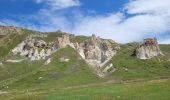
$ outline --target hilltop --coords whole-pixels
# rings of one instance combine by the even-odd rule
[[[83,86],[87,87],[91,87],[95,88],[92,92],[98,89],[97,84],[99,84],[100,88],[107,89],[106,92],[109,91],[109,87],[116,88],[111,86],[112,83],[117,83],[133,81],[138,80],[146,81],[156,79],[168,79],[170,74],[170,45],[159,45],[156,39],[146,39],[141,43],[133,43],[121,44],[109,39],[103,39],[94,35],[88,37],[86,36],[77,36],[63,32],[59,31],[55,32],[39,32],[22,28],[4,26],[0,26],[0,90],[5,91],[2,95],[2,99],[8,100],[28,99],[27,95],[29,92],[29,99],[41,99],[45,96],[50,99],[55,100],[56,96],[54,95],[50,98],[53,93],[62,92],[58,95],[62,96],[67,94],[68,97],[74,94],[74,92],[78,94],[76,88],[80,88],[80,93],[86,91],[82,89]],[[73,93],[69,91],[64,94],[64,88],[73,88]],[[136,88],[140,88],[139,86],[140,82],[135,84]],[[117,86],[122,89],[129,86],[124,86],[120,85],[122,86]],[[165,83],[169,84],[169,79]],[[128,85],[133,86],[133,82]],[[155,83],[163,84],[156,81]],[[120,95],[125,92],[121,91]],[[103,85],[108,85],[104,88]],[[145,83],[147,87],[151,87],[149,86]],[[107,96],[110,98],[110,95]],[[148,83],[152,85],[154,84]],[[46,92],[51,91],[48,93]]]

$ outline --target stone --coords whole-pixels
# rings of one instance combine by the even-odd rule
[[[44,65],[48,65],[51,61],[51,58],[48,58]]]
[[[6,60],[6,62],[14,63],[18,63],[24,61],[26,59],[20,59],[16,60],[8,59],[10,60]]]
[[[22,28],[10,26],[1,26],[0,24],[0,35],[6,35],[10,33],[18,33],[19,35],[22,34]]]
[[[44,77],[40,77],[38,78],[39,80],[43,78]]]
[[[108,73],[108,72],[113,66],[113,64],[109,64],[108,67],[107,65],[103,71],[104,73]]]
[[[135,54],[137,58],[142,59],[150,59],[157,56],[162,55],[163,55],[162,51],[160,49],[156,38],[152,38],[154,39],[146,39],[142,42],[144,43],[139,44],[135,50]]]
[[[120,46],[115,42],[110,40],[101,39],[101,38],[94,36],[96,35],[91,35],[93,36],[89,39],[81,43],[76,43],[74,44],[74,48],[87,63],[93,68],[100,77],[104,77],[105,71],[100,70],[100,68],[104,66],[107,62],[111,60],[111,59],[116,53],[118,49],[119,51]]]
[[[98,64],[95,66],[99,66],[98,67],[110,60],[116,53],[117,50],[116,49],[118,48],[116,44],[116,46],[112,44],[113,43],[109,41],[111,40],[107,40],[99,39],[101,38],[94,36],[96,35],[92,35],[92,37],[84,42],[82,43],[76,43],[75,46],[76,51],[81,55],[81,57],[87,60],[97,60],[93,62],[95,62],[95,64],[90,64],[93,65]],[[90,61],[88,62],[92,62],[94,61]]]
[[[70,39],[69,35],[63,35],[62,37],[58,37],[57,40],[57,44],[58,48],[62,48],[70,44]]]
[[[3,66],[3,64],[4,63],[0,62],[0,66]]]
[[[61,57],[60,60],[60,62],[69,62],[71,60],[66,57]]]
[[[51,55],[52,54],[61,48],[66,48],[64,47],[69,46],[76,50],[84,60],[93,68],[97,75],[98,75],[103,78],[106,72],[110,67],[108,65],[105,69],[105,71],[101,70],[102,67],[110,61],[113,56],[114,58],[114,56],[120,48],[120,46],[115,42],[111,40],[103,39],[99,38],[101,37],[97,37],[94,35],[92,35],[92,37],[80,43],[71,43],[70,40],[70,35],[66,34],[61,37],[57,37],[56,41],[47,43],[44,41],[36,38],[35,40],[34,37],[35,36],[29,36],[22,42],[16,47],[12,50],[13,54],[18,54],[22,56],[25,56],[31,59],[32,60],[36,60],[47,59],[47,60],[44,65],[46,65],[50,63],[51,62],[51,58],[49,58]],[[71,60],[67,58],[69,57],[61,57],[60,60],[60,62],[68,62]]]

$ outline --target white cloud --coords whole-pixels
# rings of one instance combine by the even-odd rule
[[[37,3],[45,3],[53,10],[63,9],[66,8],[75,6],[79,6],[80,4],[79,0],[36,0]]]
[[[133,14],[147,13],[160,14],[165,14],[169,13],[170,15],[170,9],[169,11],[170,7],[170,0],[131,0],[127,5],[126,3],[125,9],[129,10],[128,11],[128,13]]]
[[[85,34],[89,34],[87,35],[94,33],[105,38],[111,38],[119,42],[125,42],[141,40],[141,39],[149,37],[156,37],[161,39],[165,33],[170,31],[170,1],[168,0],[131,0],[130,2],[125,5],[124,9],[126,9],[127,13],[130,14],[135,14],[131,16],[133,17],[124,18],[127,16],[124,14],[121,16],[117,16],[117,14],[111,14],[108,16],[101,16],[103,17],[95,16],[91,17],[82,19],[82,21],[75,26],[75,29],[73,29],[73,33],[79,34],[77,33]],[[170,43],[170,42],[166,41],[169,43]]]
[[[39,22],[41,24],[39,25],[32,25],[28,20],[27,24],[25,23],[20,23],[18,24],[29,28],[30,28],[43,31],[54,31],[60,29],[60,30],[76,34],[77,35],[83,34],[84,35],[88,35],[95,34],[101,37],[106,38],[110,38],[118,42],[124,43],[129,42],[138,41],[148,37],[158,37],[161,44],[162,43],[170,43],[170,37],[167,37],[165,41],[163,34],[170,32],[170,0],[132,0],[124,6],[125,12],[129,14],[132,14],[131,17],[126,17],[128,16],[124,13],[116,12],[118,13],[112,13],[105,15],[88,16],[83,13],[84,12],[78,11],[73,11],[74,13],[70,12],[68,13],[73,13],[69,16],[72,16],[74,20],[70,20],[68,17],[61,13],[55,12],[55,10],[61,9],[69,7],[76,6],[80,5],[80,2],[77,0],[37,0],[37,3],[41,3],[43,2],[49,4],[47,5],[51,7],[51,9],[45,8],[41,9],[38,13],[30,16],[28,16],[28,18],[33,19]],[[9,20],[8,23],[10,23]]]

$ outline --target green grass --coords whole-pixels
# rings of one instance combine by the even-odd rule
[[[3,61],[1,60],[6,59],[6,57],[13,48],[14,48],[26,38],[26,36],[30,35],[28,34],[33,34],[33,32],[29,30],[25,30],[24,28],[23,32],[24,33],[20,35],[17,33],[10,33],[6,36],[3,37],[0,41],[1,41],[0,44],[0,61]]]
[[[83,42],[91,37],[83,36],[77,36],[72,38],[71,37],[71,42],[76,43],[76,42],[79,43]]]
[[[61,32],[49,32],[51,33],[46,33],[47,35],[47,37],[42,37],[44,38],[38,37],[35,38],[40,39],[45,41],[48,42],[53,42],[57,40],[57,37],[63,37],[61,36],[66,33]],[[45,33],[44,32],[44,34],[45,34]]]
[[[163,52],[165,56],[165,59],[168,59],[169,61],[170,57],[170,45],[160,45],[160,48]]]
[[[97,100],[132,100],[169,100],[170,87],[170,81],[164,81],[142,82],[135,82],[124,84],[109,84],[106,82],[111,80],[117,82],[124,80],[136,80],[143,79],[144,81],[149,80],[155,78],[168,77],[170,74],[170,62],[166,60],[168,60],[170,56],[170,45],[159,45],[165,56],[161,57],[156,57],[152,59],[146,60],[142,60],[135,58],[137,57],[132,56],[134,48],[136,44],[129,44],[121,45],[121,48],[116,55],[109,63],[113,63],[113,64],[116,69],[117,70],[105,79],[100,78],[92,72],[88,65],[73,48],[69,47],[64,48],[59,50],[55,53],[51,55],[52,59],[51,63],[45,66],[44,64],[45,60],[35,61],[30,61],[28,58],[20,63],[8,63],[2,60],[9,59],[25,59],[25,57],[15,56],[10,53],[9,52],[29,34],[34,34],[34,32],[29,30],[23,29],[24,34],[20,35],[16,34],[10,34],[8,38],[4,39],[5,45],[0,47],[0,59],[4,65],[0,67],[0,90],[9,92],[10,93],[0,95],[0,100],[59,100]],[[59,32],[48,33],[48,37],[44,38],[37,38],[49,42],[55,41],[57,37],[60,37],[65,33]],[[90,38],[88,37],[82,36],[71,37],[71,41],[80,43]],[[68,62],[60,62],[60,57],[65,57],[71,60]],[[1,39],[5,38],[5,36],[0,38]],[[65,87],[71,87],[69,88]]]
[[[152,80],[154,81],[138,82],[127,83],[113,84],[101,84],[99,83],[93,86],[84,87],[80,85],[79,87],[75,88],[76,87],[64,88],[60,89],[53,87],[55,88],[49,88],[45,90],[28,90],[20,91],[19,89],[12,91],[6,91],[9,93],[0,96],[1,99],[4,100],[169,100],[170,96],[170,81],[168,80]]]
[[[43,94],[46,95],[44,100],[169,100],[170,97],[169,92],[170,94],[170,89],[169,84],[170,86],[170,81],[165,81],[161,82],[158,81],[154,82],[143,82],[137,83],[119,84],[111,84],[103,86],[97,86],[84,88],[72,89],[58,92]]]
[[[167,66],[170,65],[166,60],[156,57],[152,59],[146,60],[142,60],[135,58],[137,57],[132,56],[134,48],[134,45],[132,44],[125,44],[127,45],[122,45],[121,48],[116,55],[111,61],[115,67],[116,69],[116,71],[111,75],[115,78],[121,79],[124,80],[134,79],[143,78],[149,78],[158,77],[169,76],[170,74],[170,67]],[[166,52],[164,51],[163,53],[167,53],[170,54],[170,51],[167,50]]]
[[[59,51],[53,54],[52,61],[49,65],[46,66],[42,64],[44,63],[38,63],[38,65],[34,64],[31,65],[33,66],[28,66],[30,62],[22,62],[22,65],[18,65],[21,63],[15,64],[12,66],[5,66],[5,71],[8,71],[9,75],[5,75],[6,72],[2,71],[0,74],[1,75],[0,77],[4,79],[7,78],[13,78],[11,77],[17,78],[17,76],[21,75],[25,77],[22,77],[18,80],[13,81],[13,83],[9,84],[10,89],[23,89],[27,88],[31,89],[37,87],[40,89],[45,89],[53,87],[57,87],[59,88],[67,86],[75,86],[81,84],[87,84],[97,82],[101,82],[105,80],[100,78],[91,71],[85,61],[81,59],[81,58],[77,53],[75,50],[70,47],[68,47],[66,48],[60,49]],[[58,59],[62,57],[67,57],[71,60],[69,62],[65,62],[65,63],[62,62]],[[39,77],[42,77],[42,79],[39,79]]]

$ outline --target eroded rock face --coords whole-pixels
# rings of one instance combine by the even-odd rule
[[[60,49],[61,48],[62,48],[70,44],[70,39],[69,35],[63,35],[62,37],[58,37],[56,43]]]
[[[145,39],[143,43],[138,46],[135,51],[135,54],[137,58],[142,59],[150,59],[156,56],[163,55],[162,51],[160,49],[156,38],[152,38],[154,39]]]
[[[95,36],[94,34],[91,38],[82,43],[76,43],[75,46],[76,51],[80,54],[82,58],[86,60],[86,62],[88,62],[96,71],[99,76],[103,77],[104,75],[103,71],[99,70],[116,54],[116,53],[119,48],[120,48],[115,42],[108,40],[100,39],[100,38]]]
[[[105,40],[95,36],[94,34],[90,39],[89,39],[81,43],[71,43],[70,40],[70,36],[66,34],[61,37],[58,37],[55,42],[47,43],[46,42],[42,40],[34,39],[34,37],[30,36],[28,37],[21,43],[15,48],[11,51],[15,54],[20,54],[21,56],[25,56],[30,58],[32,60],[37,60],[49,58],[50,55],[58,50],[58,49],[66,47],[68,45],[76,50],[80,55],[94,70],[100,77],[104,77],[105,73],[109,70],[111,73],[114,70],[113,65],[106,66],[106,68],[102,68],[116,53],[119,48],[120,48],[118,44],[113,41],[109,40]],[[67,62],[71,59],[60,58],[61,62]],[[45,65],[46,65],[50,63],[52,58],[50,57],[51,58],[46,60]],[[110,69],[113,69],[113,70],[110,71]]]
[[[26,56],[30,58],[32,60],[37,60],[44,59],[49,56],[60,48],[62,48],[69,44],[70,40],[69,42],[69,37],[64,35],[63,37],[58,37],[56,41],[57,42],[46,43],[45,41],[41,40],[35,39],[30,36],[25,39],[25,41],[24,41],[17,46],[17,47],[12,50],[13,53],[16,54],[20,54],[20,56]]]

